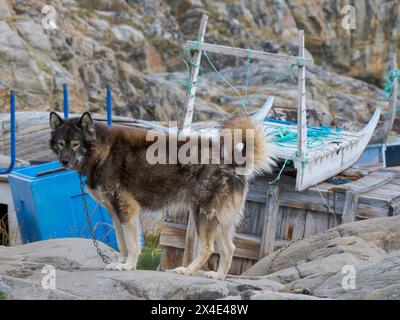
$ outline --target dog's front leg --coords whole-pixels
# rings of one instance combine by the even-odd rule
[[[125,263],[121,264],[120,268],[123,270],[131,270],[136,269],[137,264],[141,251],[141,247],[139,235],[139,221],[138,217],[133,217],[129,222],[122,224],[123,232],[124,234],[128,252],[127,257]]]
[[[116,268],[117,268],[117,266],[126,262],[128,253],[128,249],[125,241],[125,237],[123,231],[122,225],[116,213],[114,212],[113,212],[112,208],[107,208],[110,213],[113,223],[115,229],[117,242],[119,250],[118,258],[117,262],[111,263],[105,267],[107,268],[105,269],[112,270]]]
[[[114,210],[116,214],[116,219],[119,221],[114,224],[121,226],[120,234],[121,236],[121,240],[125,245],[126,251],[124,256],[122,251],[120,257],[121,259],[118,263],[110,264],[107,268],[112,270],[125,271],[136,269],[137,262],[141,252],[141,247],[139,235],[139,206],[135,199],[127,193],[121,191],[117,197],[110,203],[114,203]]]

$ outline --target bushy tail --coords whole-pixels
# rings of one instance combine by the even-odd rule
[[[272,167],[275,165],[274,156],[274,147],[272,144],[263,132],[261,124],[252,119],[248,116],[239,115],[231,118],[222,123],[220,128],[229,132],[233,140],[233,147],[242,150],[242,155],[246,157],[247,167],[251,170],[246,174],[251,174],[252,176],[272,171]],[[241,141],[241,144],[236,142]]]

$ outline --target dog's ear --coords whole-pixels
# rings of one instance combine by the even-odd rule
[[[55,112],[51,112],[50,115],[49,120],[50,128],[53,130],[57,130],[64,122],[64,120]]]
[[[82,128],[85,134],[86,134],[94,140],[94,136],[95,132],[94,127],[94,123],[92,118],[89,112],[84,112],[78,122],[78,127]]]

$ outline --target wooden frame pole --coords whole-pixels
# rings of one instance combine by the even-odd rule
[[[193,112],[196,92],[196,88],[200,66],[201,60],[202,52],[200,49],[196,51],[192,60],[191,70],[189,78],[189,87],[187,90],[185,99],[184,104],[185,111],[184,120],[180,123],[179,128],[181,130],[187,129],[191,127],[193,116]],[[200,25],[197,37],[197,42],[201,43],[204,39],[208,17],[207,15],[203,15],[200,22]]]
[[[390,118],[386,119],[383,125],[383,133],[384,135],[382,141],[384,143],[386,142],[389,136],[393,126],[396,115],[397,104],[398,84],[398,80],[396,77],[394,80],[394,84],[392,94],[392,98],[389,106]],[[391,60],[390,67],[391,70],[396,70],[397,68],[397,58],[396,54],[394,54]]]
[[[298,132],[297,153],[297,164],[299,169],[301,166],[305,155],[306,157],[307,148],[306,141],[307,143],[306,110],[306,92],[305,88],[306,84],[305,79],[305,66],[302,64],[298,64],[298,97],[297,128]],[[305,55],[304,36],[304,31],[300,29],[299,36],[299,41],[298,56],[304,59]]]
[[[305,58],[292,56],[288,55],[257,51],[255,50],[238,48],[220,45],[207,43],[203,42],[198,45],[199,50],[213,53],[234,56],[244,58],[256,59],[261,61],[265,61],[281,63],[289,64],[289,65],[298,63],[299,62],[306,66],[313,66],[313,60],[309,58]],[[196,43],[195,41],[186,41],[185,49],[194,47]]]

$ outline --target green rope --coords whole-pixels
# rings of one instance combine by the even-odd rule
[[[396,80],[397,82],[400,77],[400,71],[399,69],[395,69],[390,71],[389,71],[387,75],[387,80],[384,87],[383,91],[387,98],[388,100],[392,94],[394,87],[395,82]]]
[[[314,149],[326,144],[327,141],[342,140],[342,136],[333,134],[331,128],[322,126],[320,127],[308,127],[307,132],[307,140],[306,144],[308,149]],[[282,126],[274,129],[266,135],[271,136],[271,141],[280,146],[285,147],[292,146],[297,143],[298,135],[296,131],[291,130],[287,127]]]
[[[207,61],[211,67],[221,80],[227,84],[240,98],[241,100],[241,105],[245,110],[247,113],[245,102],[244,104],[244,99],[240,92],[218,71],[215,66],[212,62],[207,53],[204,50],[203,55],[206,57]]]
[[[288,156],[285,160],[283,165],[277,176],[273,181],[269,182],[269,184],[273,184],[278,181],[279,181],[284,170],[286,166],[289,161],[293,161],[293,158],[297,152],[297,150],[294,155],[291,157],[292,156]]]
[[[177,79],[178,80],[173,80],[173,82],[183,85],[187,91],[192,92],[192,88],[197,86],[201,81],[204,73],[204,70],[201,65],[196,65],[193,61],[189,59],[189,63],[186,59],[187,59],[187,55],[193,50],[194,50],[198,49],[200,41],[195,41],[195,43],[191,46],[187,47],[180,56],[181,60],[184,64],[186,68],[186,75],[185,79],[181,80]],[[199,73],[197,79],[197,81],[193,82],[193,85],[190,81],[190,66],[195,67],[199,67]],[[190,98],[195,98],[195,95],[191,95]]]

